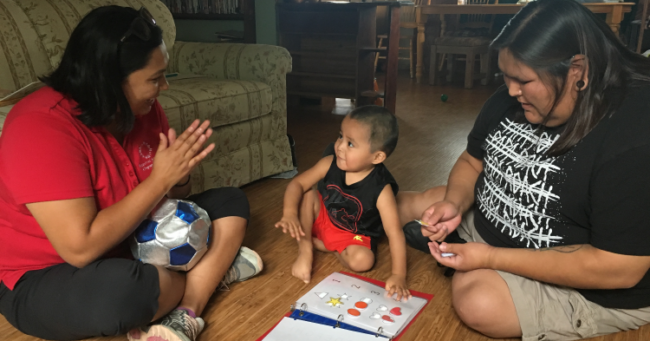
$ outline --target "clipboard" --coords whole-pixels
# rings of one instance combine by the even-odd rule
[[[257,341],[263,341],[278,325],[291,323],[287,320],[304,321],[345,330],[351,333],[359,333],[373,336],[380,340],[398,340],[416,319],[433,297],[433,295],[410,290],[413,297],[417,299],[413,306],[403,303],[393,303],[404,308],[403,312],[414,308],[411,315],[402,319],[403,324],[396,333],[394,327],[392,333],[387,333],[385,325],[373,323],[380,326],[375,329],[360,321],[364,321],[364,317],[360,315],[359,320],[346,313],[348,307],[356,307],[354,302],[358,303],[371,290],[374,294],[379,287],[384,294],[386,283],[358,275],[345,272],[341,272],[330,275],[314,287],[295,304],[291,305],[291,310],[272,328],[260,337]],[[341,298],[341,293],[329,293],[318,292],[323,288],[336,291],[338,287],[326,284],[336,279],[341,280],[341,289],[346,292],[345,285],[353,283],[355,291],[349,291],[353,295],[343,294],[350,297],[347,301],[343,300],[346,309],[341,309],[339,314],[329,312],[327,307],[319,309],[310,309],[309,305],[319,299],[321,303],[331,296],[339,295]],[[368,310],[364,311],[366,317],[370,314],[376,314],[378,303],[368,305]],[[396,322],[400,322],[400,317],[386,312],[386,316],[392,317]],[[305,335],[296,335],[298,339],[304,339]],[[389,299],[378,299],[379,302],[384,303]],[[330,310],[338,312],[335,308]],[[414,301],[412,298],[409,302]]]

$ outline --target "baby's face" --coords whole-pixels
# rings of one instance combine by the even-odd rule
[[[335,144],[335,149],[337,162],[337,166],[342,170],[349,172],[356,172],[366,170],[374,166],[373,161],[375,156],[371,149],[370,136],[370,127],[367,125],[356,120],[345,117],[341,125],[341,130],[338,138]]]

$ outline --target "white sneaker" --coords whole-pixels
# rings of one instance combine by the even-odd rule
[[[179,309],[174,309],[159,322],[161,323],[148,326],[144,328],[131,330],[127,335],[129,341],[142,341],[146,340],[167,341],[195,341],[198,335],[204,328],[205,324],[204,320],[200,317],[195,318],[190,316],[187,311]]]
[[[236,282],[244,281],[260,273],[263,269],[263,263],[261,257],[254,251],[246,247],[241,247],[238,254],[223,279],[223,284],[227,285]]]

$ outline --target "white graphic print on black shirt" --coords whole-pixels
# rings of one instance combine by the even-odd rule
[[[608,94],[614,104],[615,112],[605,116],[593,129],[567,152],[557,157],[544,156],[565,127],[548,127],[540,134],[537,126],[525,121],[520,103],[508,94],[508,90],[504,85],[485,103],[468,138],[467,152],[473,157],[483,161],[483,170],[477,180],[475,190],[474,221],[477,232],[488,244],[499,247],[518,248],[544,248],[565,245],[589,245],[600,250],[623,255],[650,256],[650,158],[650,83],[625,89],[611,89]],[[611,290],[599,289],[577,289],[586,299],[608,308],[633,309],[650,306],[650,271],[647,271],[641,280],[631,288]]]
[[[554,246],[562,237],[554,233],[550,223],[557,218],[550,215],[549,205],[556,213],[559,200],[559,195],[553,191],[558,188],[550,180],[557,180],[558,176],[550,176],[561,173],[560,167],[554,164],[556,158],[543,156],[560,135],[551,136],[547,133],[537,134],[534,127],[529,124],[514,123],[511,119],[504,119],[493,133],[489,135],[484,144],[484,185],[478,187],[476,201],[479,209],[490,222],[503,233],[525,244],[521,246],[537,248]]]

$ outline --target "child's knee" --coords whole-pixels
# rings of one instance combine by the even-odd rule
[[[325,246],[323,241],[317,238],[313,237],[312,240],[312,242],[313,248],[319,251],[324,252],[331,252],[331,250],[327,249]]]
[[[374,266],[375,260],[374,253],[373,255],[372,251],[362,246],[349,246],[344,252],[348,253],[347,254],[346,261],[348,266],[352,271],[359,272],[364,272],[370,270]]]

